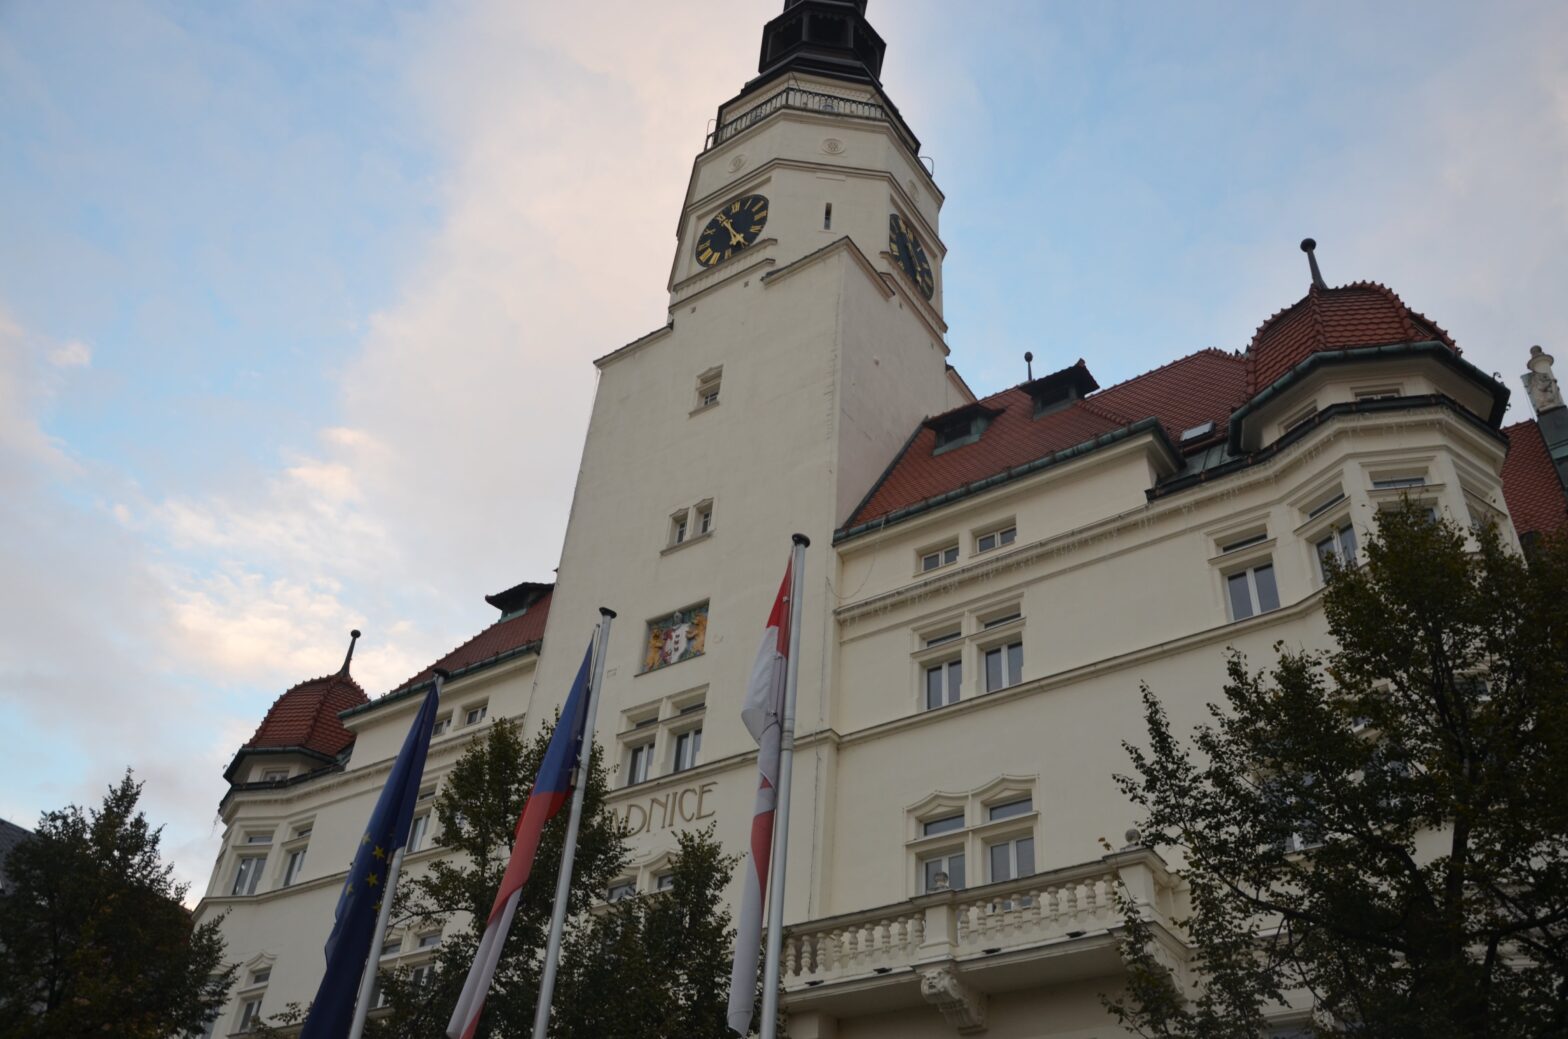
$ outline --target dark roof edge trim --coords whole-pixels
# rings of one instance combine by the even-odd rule
[[[1341,415],[1420,409],[1438,407],[1449,410],[1495,440],[1506,442],[1506,436],[1495,426],[1475,415],[1452,398],[1442,393],[1365,401],[1339,402],[1321,410],[1310,419],[1277,440],[1253,453],[1238,457],[1209,469],[1178,477],[1149,489],[1145,496],[1151,501],[1265,462],[1330,420]]]
[[[1244,420],[1320,367],[1394,358],[1429,356],[1493,392],[1493,410],[1486,420],[1493,428],[1500,427],[1511,392],[1507,387],[1455,353],[1445,344],[1435,339],[1347,348],[1313,353],[1259,392],[1232,413],[1229,419],[1228,450],[1239,455],[1241,451],[1241,429]]]
[[[299,755],[328,763],[337,762],[337,757],[299,745],[279,747],[241,747],[236,753],[230,764],[224,771],[224,779],[232,783],[232,775],[237,771],[242,759],[252,755],[274,756],[279,755]]]
[[[1094,438],[941,494],[893,511],[882,517],[834,532],[833,541],[835,545],[867,533],[877,531],[932,510],[1083,456],[1128,439],[1147,433],[1166,451],[1173,465],[1179,465],[1181,457],[1157,418],[1148,417]]]
[[[395,690],[367,703],[339,712],[338,719],[345,720],[408,699],[417,694],[427,691],[433,684],[434,679],[427,679]],[[451,672],[449,678],[454,679],[466,677],[499,665],[517,657],[535,653],[541,649],[543,639],[536,640]]]

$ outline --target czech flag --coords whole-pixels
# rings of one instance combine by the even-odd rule
[[[447,1029],[448,1039],[472,1039],[525,883],[529,878],[544,826],[568,803],[572,794],[572,781],[582,753],[593,645],[591,641],[517,824],[512,852],[473,962]]]
[[[739,1035],[748,1035],[754,1009],[764,904],[772,852],[786,677],[790,639],[792,558],[770,614],[753,667],[742,712],[742,721],[758,744],[759,785],[756,796],[739,913],[727,1017],[728,1026]]]

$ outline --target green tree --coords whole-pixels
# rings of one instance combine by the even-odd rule
[[[1176,850],[1192,895],[1193,990],[1160,967],[1150,924],[1133,919],[1123,944],[1130,986],[1107,1006],[1140,1035],[1186,1039],[1264,1036],[1264,1013],[1293,991],[1309,995],[1320,1033],[1427,1039],[1568,1036],[1568,544],[1548,541],[1527,563],[1490,529],[1469,533],[1409,505],[1380,517],[1363,566],[1334,572],[1323,602],[1335,649],[1317,653],[1276,646],[1277,661],[1255,673],[1238,653],[1230,659],[1223,707],[1210,704],[1211,722],[1195,729],[1190,747],[1178,739],[1158,698],[1144,688],[1148,748],[1127,745],[1137,775],[1117,777],[1122,790],[1146,811],[1145,841]]]
[[[0,899],[0,1038],[23,1039],[100,1035],[144,1039],[161,1039],[199,1031],[224,1003],[237,968],[223,964],[224,944],[216,919],[196,928],[182,902],[189,886],[173,882],[172,867],[159,859],[161,828],[151,828],[137,807],[142,788],[128,771],[117,785],[109,788],[101,807],[85,810],[74,805],[44,814],[34,835],[14,849],[6,865],[13,885]]]
[[[561,1039],[640,1039],[652,1035],[728,1038],[724,1029],[732,932],[721,898],[734,862],[721,853],[711,831],[683,834],[671,863],[672,889],[605,906],[605,890],[623,873],[628,860],[627,833],[605,803],[609,777],[596,747],[587,788],[552,1020],[552,1035]],[[391,1010],[372,1020],[366,1034],[377,1039],[422,1039],[443,1034],[464,982],[511,849],[518,816],[548,744],[548,730],[526,741],[510,723],[498,722],[466,752],[450,772],[435,806],[449,855],[400,885],[392,925],[410,934],[443,930],[432,978],[416,979],[408,967],[382,972],[380,982]],[[530,1035],[567,818],[564,810],[546,828],[487,999],[478,1036]],[[273,1021],[274,1034],[285,1034],[300,1012]]]

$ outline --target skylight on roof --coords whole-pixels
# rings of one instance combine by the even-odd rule
[[[1208,421],[1187,429],[1181,435],[1181,441],[1184,443],[1201,438],[1210,434],[1215,430],[1215,424],[1213,421]]]

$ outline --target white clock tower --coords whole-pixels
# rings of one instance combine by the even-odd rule
[[[923,419],[972,399],[946,365],[938,220],[942,196],[918,153],[918,141],[878,82],[885,44],[865,19],[865,0],[792,0],[764,30],[759,75],[722,106],[682,203],[667,325],[597,360],[600,377],[529,713],[530,728],[547,721],[570,682],[599,605],[618,611],[597,729],[619,788],[678,771],[699,759],[690,734],[698,730],[704,787],[672,811],[657,806],[629,811],[638,855],[658,856],[673,844],[670,828],[715,821],[730,851],[744,850],[756,775],[739,710],[755,650],[796,531],[809,535],[798,730],[804,740],[796,777],[788,916],[796,920],[828,909],[807,879],[826,854],[834,748],[825,735],[833,726],[838,567],[831,539]]]

